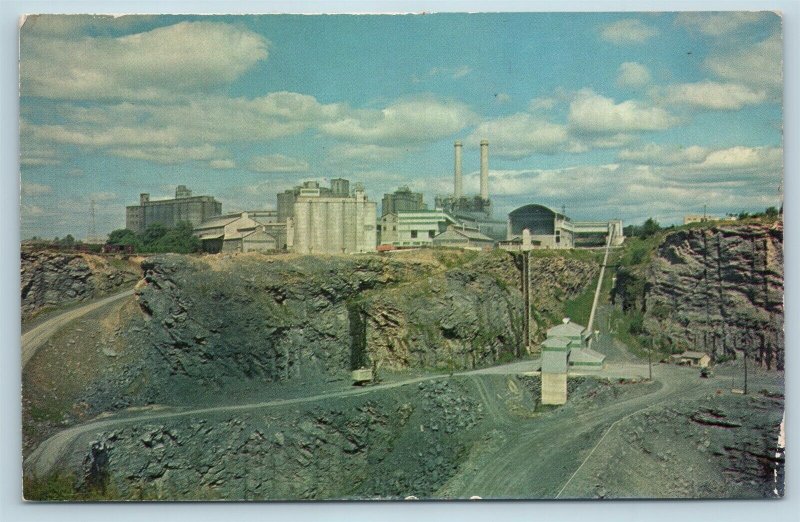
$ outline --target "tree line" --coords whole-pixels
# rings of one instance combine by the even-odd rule
[[[192,253],[201,251],[201,242],[193,233],[193,226],[188,222],[179,222],[175,227],[170,228],[158,223],[149,226],[140,235],[129,229],[121,229],[115,230],[110,233],[106,244],[121,247],[132,246],[136,252],[147,253]]]

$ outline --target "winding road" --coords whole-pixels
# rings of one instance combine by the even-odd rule
[[[39,348],[54,334],[69,323],[93,311],[130,296],[134,295],[134,289],[130,289],[62,313],[51,318],[22,335],[22,367],[24,368]]]

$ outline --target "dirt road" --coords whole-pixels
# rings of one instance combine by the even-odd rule
[[[46,321],[27,332],[22,335],[22,367],[24,368],[39,348],[54,334],[60,329],[69,323],[97,309],[133,295],[134,289],[125,291],[62,313]]]

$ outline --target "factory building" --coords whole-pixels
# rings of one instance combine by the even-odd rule
[[[203,251],[211,253],[226,252],[240,252],[284,250],[286,246],[286,224],[277,221],[277,211],[261,211],[257,210],[223,215],[204,222],[194,228],[194,235],[201,240]]]
[[[309,191],[318,191],[320,196],[325,197],[348,197],[350,193],[349,180],[339,178],[331,179],[331,187],[322,187],[317,181],[307,181],[300,185],[293,188],[277,194],[277,210],[278,220],[284,223],[293,216],[293,208],[296,200],[304,190]]]
[[[222,205],[211,196],[192,196],[192,192],[185,185],[179,185],[176,190],[174,199],[150,200],[150,195],[146,193],[141,193],[139,205],[126,206],[126,227],[140,235],[152,224],[160,224],[171,229],[181,222],[190,222],[194,227],[201,223],[221,214]]]
[[[343,193],[343,186],[350,186],[342,183],[338,185],[339,191],[335,193],[332,189],[324,190],[317,185],[306,183],[299,191],[292,205],[293,209],[292,216],[287,219],[287,246],[289,250],[303,254],[343,254],[375,251],[376,245],[377,203],[368,200],[363,188],[357,184],[351,195]]]
[[[427,206],[423,201],[423,194],[413,192],[406,186],[401,186],[393,193],[383,194],[381,216],[385,216],[389,214],[396,214],[402,212],[427,210]]]
[[[434,246],[458,248],[469,250],[484,250],[493,248],[495,241],[491,238],[483,234],[478,230],[465,227],[462,225],[450,225],[447,230],[433,238],[432,242]]]
[[[574,248],[574,227],[571,220],[563,214],[554,211],[542,205],[530,204],[513,210],[508,216],[507,227],[507,242],[515,243],[522,238],[523,231],[527,229],[530,235],[530,241],[537,248]]]
[[[470,196],[465,196],[463,192],[462,154],[463,144],[458,140],[454,145],[454,190],[452,195],[446,196],[436,196],[435,201],[435,207],[443,209],[465,226],[477,230],[481,233],[495,240],[506,240],[506,221],[493,219],[493,213],[492,202],[489,195],[489,163],[488,150],[489,144],[487,140],[481,140],[480,145],[480,190],[478,195]]]
[[[455,224],[456,220],[440,209],[435,210],[399,211],[382,216],[380,222],[380,244],[398,247],[409,247],[428,246],[432,244],[435,237],[445,231],[449,225]]]

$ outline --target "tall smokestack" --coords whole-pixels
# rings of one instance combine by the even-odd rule
[[[480,143],[480,195],[483,200],[489,200],[488,177],[488,146],[489,144],[487,140],[482,140]]]
[[[454,197],[459,198],[463,196],[462,171],[462,144],[459,140],[454,143]]]

